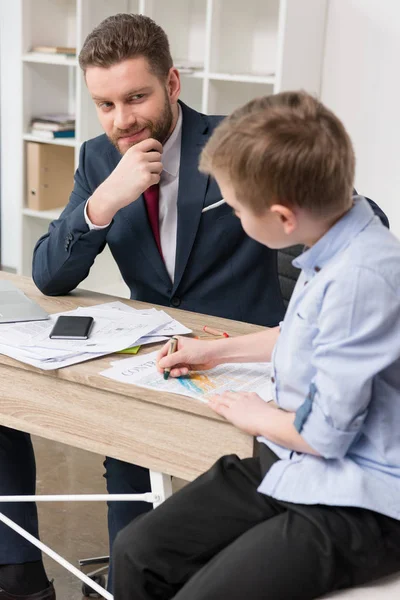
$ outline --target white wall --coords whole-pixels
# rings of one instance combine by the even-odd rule
[[[356,185],[360,192],[370,196],[380,204],[390,218],[392,230],[400,237],[400,0],[329,0],[326,34],[326,45],[323,68],[322,100],[342,118],[353,140],[357,156],[357,168]],[[9,74],[14,82],[12,89],[1,88],[2,118],[1,140],[3,156],[15,144],[20,145],[20,132],[15,130],[16,116],[22,110],[19,75],[19,55],[20,49],[18,45],[20,16],[19,2],[5,2],[0,2],[1,40],[1,63],[2,75]],[[2,256],[4,266],[17,267],[19,250],[14,229],[19,226],[19,209],[17,198],[21,198],[22,168],[17,164],[14,172],[2,172]]]
[[[357,158],[356,185],[358,191],[376,200],[389,217],[393,232],[400,238],[400,0],[330,0],[328,12],[325,54],[323,68],[322,99],[344,122],[354,143]]]
[[[19,245],[21,221],[20,216],[21,206],[20,206],[24,183],[23,179],[22,162],[23,157],[21,140],[22,132],[19,128],[20,116],[22,114],[21,53],[19,42],[21,35],[20,29],[22,20],[20,11],[22,3],[13,1],[9,2],[0,0],[0,66],[2,84],[0,91],[1,113],[1,192],[2,196],[1,211],[1,225],[2,229],[1,244],[1,256],[3,266],[16,269],[20,261],[20,249]],[[20,161],[11,169],[3,168],[6,155],[11,152],[15,156],[20,156]]]

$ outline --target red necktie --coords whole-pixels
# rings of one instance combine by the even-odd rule
[[[161,257],[163,257],[161,246],[159,224],[159,184],[156,184],[149,187],[143,194],[145,201],[147,209],[148,216],[154,237],[156,243]]]

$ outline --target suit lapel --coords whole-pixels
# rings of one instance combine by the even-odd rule
[[[177,227],[177,241],[174,282],[172,293],[176,291],[181,280],[191,252],[199,225],[207,187],[208,177],[198,171],[199,156],[206,140],[206,133],[208,126],[206,118],[182,103],[180,104],[183,114],[181,150],[177,207],[178,216]]]

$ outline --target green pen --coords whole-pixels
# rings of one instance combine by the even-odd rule
[[[172,337],[170,340],[170,346],[168,351],[168,355],[169,355],[175,352],[177,348],[178,343],[178,339],[176,337]],[[170,374],[171,368],[165,368],[164,371],[164,375],[163,373],[164,380],[168,380]]]

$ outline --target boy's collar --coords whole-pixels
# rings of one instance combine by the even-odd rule
[[[326,232],[314,245],[292,261],[292,265],[303,270],[317,272],[323,268],[325,264],[339,252],[348,246],[354,237],[358,235],[370,222],[374,217],[374,213],[372,209],[365,198],[361,196],[355,196],[353,199],[353,207]]]

